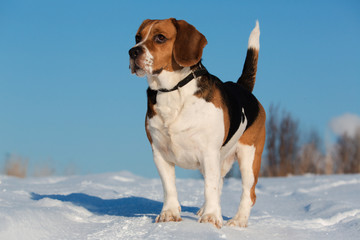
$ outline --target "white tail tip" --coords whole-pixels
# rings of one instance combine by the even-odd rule
[[[257,19],[255,27],[252,31],[249,38],[248,44],[248,48],[252,48],[258,50],[259,50],[260,46],[259,40],[260,34],[259,22]]]

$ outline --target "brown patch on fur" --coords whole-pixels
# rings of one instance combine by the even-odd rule
[[[142,41],[146,41],[139,46],[144,45],[149,51],[153,57],[153,63],[152,68],[157,70],[161,69],[169,71],[174,71],[178,66],[175,64],[173,64],[173,48],[176,37],[177,31],[171,19],[167,19],[165,20],[145,20],[141,25],[138,30],[137,35],[142,36]],[[160,34],[163,35],[168,39],[163,43],[158,43],[155,41],[155,37]]]
[[[243,144],[255,147],[255,157],[253,163],[254,183],[250,191],[251,199],[254,205],[256,201],[255,187],[257,183],[259,175],[261,164],[261,158],[264,146],[266,136],[265,127],[266,114],[264,109],[259,102],[259,112],[257,117],[253,124],[246,130],[239,140],[241,144]]]
[[[141,34],[146,26],[149,26],[149,23],[153,22],[154,20],[147,19],[143,21],[139,28],[137,32],[137,35],[139,35],[143,38],[146,36],[142,35]]]
[[[193,66],[201,60],[203,49],[207,43],[206,38],[193,26],[182,20],[177,20],[173,18],[169,19],[161,20],[145,20],[138,29],[137,35],[141,37],[141,41],[146,41],[139,46],[143,45],[147,48],[153,57],[153,63],[152,68],[156,70],[166,70],[172,72],[180,69],[183,67]],[[164,43],[159,43],[155,41],[157,35],[161,34],[167,39]]]
[[[197,85],[198,89],[195,93],[194,95],[200,98],[203,98],[205,101],[210,102],[214,97],[214,93],[216,88],[214,83],[210,81],[208,76],[204,76],[199,79],[198,78]],[[220,107],[219,103],[217,105],[213,104],[217,107]]]
[[[192,66],[196,64],[201,60],[203,49],[206,45],[207,41],[204,35],[202,34],[192,25],[183,20],[170,19],[174,22],[173,23],[177,30],[177,34],[176,39],[174,46],[173,52],[176,62],[180,65],[184,67],[188,67]]]
[[[221,94],[221,92],[217,86],[216,82],[210,81],[208,76],[203,76],[203,77],[199,79],[197,83],[198,89],[195,93],[194,95],[200,98],[203,98],[206,102],[210,102],[214,104],[215,107],[220,108],[223,110],[224,123],[224,128],[225,132],[223,142],[224,143],[227,138],[229,132],[230,126],[230,117],[228,111],[227,105],[225,103]]]

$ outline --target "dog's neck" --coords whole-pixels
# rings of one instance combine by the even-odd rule
[[[182,69],[174,72],[162,71],[159,75],[155,76],[148,76],[149,87],[151,91],[155,92],[156,96],[156,103],[155,110],[159,115],[163,121],[163,125],[167,126],[172,123],[181,112],[185,102],[189,96],[193,96],[198,89],[197,83],[196,79],[198,78],[195,73],[199,73],[199,70],[202,69],[201,73],[202,73],[199,77],[203,75],[206,70],[202,65],[198,64],[191,67],[182,68]],[[190,75],[194,75],[194,77],[184,85],[180,87],[176,87],[176,86]],[[164,91],[164,89],[171,90],[169,91]],[[175,90],[173,90],[175,86]]]
[[[164,70],[159,74],[155,75],[147,75],[147,78],[150,89],[154,90],[165,89],[171,89],[175,87],[178,83],[188,75],[192,72],[190,67],[185,67],[180,70],[174,71],[172,72]]]
[[[193,74],[193,78],[189,79],[191,80],[207,73],[206,68],[202,65],[201,61],[194,66],[181,68],[180,70],[170,72],[165,70],[161,71],[159,74],[153,75],[147,75],[147,78],[150,89],[153,90],[158,91],[158,90],[166,92],[169,91],[173,91],[176,86],[181,83],[192,74]]]

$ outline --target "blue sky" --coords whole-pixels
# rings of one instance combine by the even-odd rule
[[[55,168],[60,175],[66,167],[76,165],[77,173],[82,174],[127,170],[146,177],[157,177],[150,146],[147,141],[144,128],[147,80],[131,75],[128,66],[128,50],[134,43],[134,35],[143,20],[149,18],[163,19],[171,17],[187,20],[207,37],[208,42],[203,55],[203,62],[210,72],[225,81],[234,81],[239,77],[244,62],[249,34],[258,18],[261,30],[258,72],[254,93],[267,110],[271,103],[279,104],[301,122],[301,131],[307,132],[314,128],[324,137],[328,134],[330,120],[347,113],[360,116],[360,1],[175,1],[6,1],[0,1],[0,167],[8,154],[14,154],[28,159],[31,168],[46,163]],[[179,177],[195,176],[193,171],[179,171]]]

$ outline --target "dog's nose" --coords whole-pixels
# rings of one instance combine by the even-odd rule
[[[142,52],[143,51],[141,47],[135,47],[129,50],[129,52],[130,58],[134,59],[138,57],[136,56],[139,56]]]

